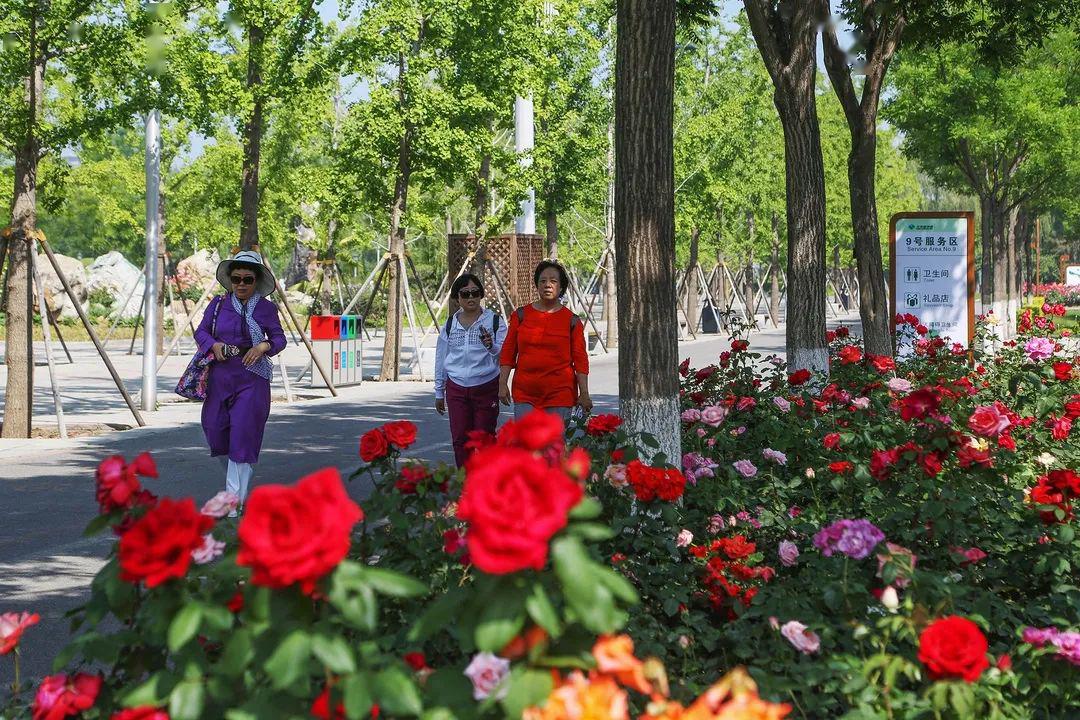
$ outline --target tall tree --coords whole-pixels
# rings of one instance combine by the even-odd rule
[[[9,262],[6,317],[6,360],[8,368],[2,436],[28,438],[31,427],[33,380],[33,349],[32,340],[33,294],[29,270],[37,229],[39,164],[44,156],[57,153],[85,136],[95,134],[128,120],[137,107],[132,97],[146,87],[133,80],[132,68],[145,68],[138,28],[140,11],[130,13],[124,3],[113,0],[92,0],[88,2],[24,0],[7,4],[0,20],[0,32],[6,39],[0,50],[0,141],[15,160],[11,226],[7,234]],[[54,102],[58,96],[71,98],[71,102]],[[58,85],[71,90],[71,94],[60,94]]]
[[[998,330],[1007,338],[1014,332],[1017,298],[1009,295],[1009,257],[1015,231],[1015,209],[1022,204],[1056,192],[1052,184],[1068,174],[1080,128],[1080,106],[1072,77],[1061,69],[1079,64],[1075,33],[1060,30],[1047,38],[1043,46],[1029,49],[1006,67],[989,66],[973,47],[951,42],[934,53],[905,54],[892,77],[896,92],[885,107],[887,116],[904,134],[904,147],[939,184],[976,194],[980,203],[983,246],[983,305],[1003,321]]]
[[[787,295],[786,346],[789,367],[828,372],[828,360],[825,336],[825,183],[820,134],[816,105],[816,43],[818,28],[828,15],[828,4],[815,0],[743,0],[752,32],[774,87],[773,98],[783,127],[785,154],[785,177],[787,204]]]
[[[673,119],[676,4],[674,0],[617,0],[617,18],[615,112],[616,183],[615,214],[616,274],[619,290],[619,378],[621,413],[630,432],[647,432],[659,441],[660,451],[670,462],[680,462],[677,333],[674,254],[674,186]]]

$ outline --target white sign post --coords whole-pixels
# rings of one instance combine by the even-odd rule
[[[1068,286],[1073,286],[1080,285],[1080,265],[1065,265],[1063,283]]]
[[[974,338],[975,313],[974,308],[974,212],[913,212],[894,215],[890,223],[890,284],[894,332],[896,314],[912,314],[933,333],[970,347]]]

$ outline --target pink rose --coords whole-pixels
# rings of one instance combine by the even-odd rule
[[[696,429],[696,433],[699,438],[704,438],[706,434],[707,434],[705,429],[700,427]]]
[[[744,397],[740,398],[737,404],[737,411],[743,411],[752,409],[756,406],[756,402],[754,398],[750,397]]]
[[[474,656],[464,673],[473,684],[473,695],[475,700],[484,700],[494,693],[497,699],[502,699],[506,694],[509,688],[502,683],[509,674],[510,661],[499,657],[489,652],[483,652]]]
[[[886,542],[887,553],[877,553],[878,566],[877,577],[881,578],[886,564],[891,562],[896,565],[897,573],[894,583],[898,588],[907,587],[910,583],[910,574],[915,568],[917,561],[915,554],[907,548],[891,542]]]
[[[192,558],[195,563],[201,565],[208,564],[222,555],[226,546],[225,542],[216,540],[211,534],[205,534],[202,546],[192,551]]]
[[[818,652],[820,648],[820,637],[800,622],[792,620],[784,624],[780,629],[781,634],[798,650],[804,654],[813,654]]]
[[[218,493],[212,498],[205,503],[201,510],[201,514],[216,518],[221,518],[236,509],[239,504],[240,498],[235,494],[227,491],[223,491]]]
[[[1038,337],[1029,339],[1023,348],[1027,353],[1029,358],[1033,361],[1043,360],[1052,356],[1055,350],[1055,343],[1050,339],[1043,337]]]
[[[854,408],[861,410],[864,410],[868,408],[870,404],[870,399],[867,397],[858,397],[851,401]]]
[[[771,399],[774,404],[781,412],[786,413],[790,411],[791,405],[789,401],[784,398],[778,396]]]
[[[725,528],[726,524],[723,515],[715,514],[710,517],[707,529],[710,534],[717,534]]]
[[[977,406],[968,420],[968,427],[977,435],[990,438],[996,437],[1010,426],[1010,421],[1007,415],[996,402],[996,404]]]
[[[681,420],[684,422],[691,423],[696,422],[701,420],[701,411],[695,408],[691,408],[683,411],[681,414]]]
[[[624,464],[614,463],[605,468],[604,477],[613,487],[623,487],[627,485],[626,472],[626,467]]]
[[[748,460],[743,459],[732,463],[732,465],[744,478],[751,478],[755,476],[757,472],[757,468]]]
[[[791,567],[797,564],[800,553],[797,545],[793,542],[785,540],[779,543],[778,549],[778,553],[781,563],[787,567]]]
[[[902,378],[891,378],[886,384],[891,391],[899,394],[910,392],[913,386],[911,382]]]
[[[707,407],[701,411],[701,421],[711,426],[715,427],[722,423],[728,413],[728,409],[723,406],[713,405]]]
[[[687,529],[681,529],[676,538],[676,547],[688,547],[693,541],[693,534]]]
[[[762,452],[763,457],[773,461],[780,465],[787,465],[787,458],[784,453],[770,448],[765,448]]]

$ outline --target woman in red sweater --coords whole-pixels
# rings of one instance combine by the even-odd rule
[[[582,320],[560,302],[569,284],[569,277],[562,266],[552,261],[542,261],[534,272],[534,283],[538,292],[539,300],[515,311],[509,319],[507,333],[500,357],[500,401],[507,406],[513,400],[515,418],[521,418],[536,408],[560,415],[565,421],[569,419],[572,408],[577,404],[587,413],[591,412],[593,405],[588,388],[589,363]],[[513,393],[508,382],[513,371]]]

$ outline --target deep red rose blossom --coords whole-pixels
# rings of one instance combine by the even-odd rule
[[[557,415],[538,409],[529,413],[520,420],[508,422],[500,430],[497,437],[497,443],[501,446],[516,446],[532,451],[539,451],[554,447],[561,448],[564,442],[565,430],[562,419]]]
[[[121,536],[119,544],[119,557],[122,579],[129,582],[144,582],[150,589],[171,579],[185,577],[192,560],[192,552],[204,544],[204,536],[213,526],[214,520],[198,511],[190,498],[177,501],[166,497],[136,522]]]
[[[93,707],[102,685],[103,681],[101,676],[82,673],[72,676],[61,674],[45,677],[38,688],[32,708],[32,720],[58,720],[77,715]]]
[[[299,584],[303,592],[311,594],[319,580],[334,569],[346,555],[350,546],[352,527],[364,517],[361,509],[348,497],[336,468],[328,468],[302,478],[295,486],[269,485],[257,487],[250,495],[245,514],[238,528],[239,548],[237,563],[252,568],[252,584],[276,588]]]
[[[860,362],[863,356],[861,349],[853,345],[845,345],[839,352],[838,356],[842,364],[854,364]]]
[[[583,489],[561,470],[550,466],[526,450],[508,447],[492,447],[476,453],[468,467],[457,516],[468,524],[466,540],[472,561],[481,570],[490,574],[506,574],[529,568],[541,570],[547,562],[550,538],[567,525],[567,514],[583,497]]]
[[[901,400],[901,418],[905,421],[923,418],[937,410],[940,404],[940,398],[937,392],[931,388],[924,387],[910,393]]]
[[[369,463],[386,456],[389,451],[389,442],[382,428],[376,428],[365,433],[360,440],[359,452],[362,460]]]
[[[391,445],[402,450],[406,449],[412,445],[416,440],[417,430],[416,426],[412,422],[405,420],[400,421],[387,422],[382,428],[385,436]]]
[[[128,507],[133,497],[138,493],[141,488],[133,466],[128,466],[122,456],[114,455],[102,461],[99,465],[96,472],[96,499],[103,514],[118,509]]]
[[[789,374],[788,379],[789,384],[793,386],[801,385],[809,381],[811,374],[809,370],[805,369],[799,369]]]
[[[605,435],[613,432],[621,426],[622,420],[618,415],[612,414],[601,414],[590,417],[586,425],[586,431],[589,435],[598,436]]]
[[[869,358],[871,364],[876,371],[883,374],[895,370],[896,366],[895,361],[892,357],[881,355],[870,355]]]
[[[973,621],[957,616],[949,616],[932,622],[920,635],[918,658],[926,666],[931,679],[962,679],[967,682],[974,682],[990,664],[987,658],[988,641],[980,629]]]

